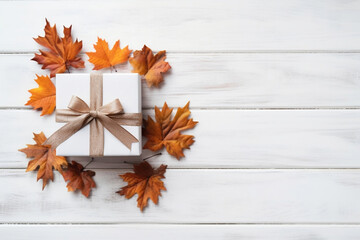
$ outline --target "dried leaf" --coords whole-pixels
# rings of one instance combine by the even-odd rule
[[[48,114],[52,114],[55,108],[56,102],[56,90],[54,85],[51,80],[48,76],[40,76],[36,75],[37,77],[38,78],[34,80],[38,83],[39,87],[29,90],[29,91],[32,95],[29,100],[25,105],[30,105],[35,109],[43,108],[42,109],[41,117],[42,116]]]
[[[157,151],[162,149],[164,145],[166,149],[169,154],[176,157],[179,160],[182,156],[184,158],[183,149],[189,149],[189,147],[195,141],[193,140],[194,136],[190,135],[183,135],[180,133],[184,130],[194,128],[198,122],[193,121],[193,119],[188,119],[190,114],[189,105],[190,101],[182,108],[178,108],[177,112],[174,118],[171,121],[171,115],[174,108],[168,108],[166,101],[161,111],[155,105],[155,116],[156,122],[148,115],[148,120],[144,120],[144,131],[143,135],[148,139],[143,148],[145,149],[149,149],[153,151]]]
[[[56,150],[52,149],[50,145],[41,145],[46,141],[46,137],[42,131],[39,135],[34,133],[34,141],[37,143],[33,145],[27,144],[27,148],[19,149],[19,151],[25,153],[28,158],[34,158],[28,162],[28,166],[26,172],[35,170],[38,168],[37,180],[42,179],[43,181],[43,186],[42,188],[43,190],[50,179],[53,181],[53,168],[61,172],[62,170],[62,166],[66,166],[67,162],[65,157],[56,156]]]
[[[141,51],[139,50],[135,51],[133,57],[128,60],[134,68],[132,72],[139,73],[140,75],[144,75],[146,82],[149,87],[153,86],[158,87],[161,82],[163,82],[163,78],[162,74],[168,71],[171,67],[168,62],[165,62],[166,56],[166,50],[158,52],[155,57],[151,49],[144,45]]]
[[[113,67],[118,64],[123,63],[128,61],[131,50],[128,49],[128,46],[122,49],[120,47],[120,40],[116,41],[116,42],[111,50],[109,48],[108,43],[104,40],[100,38],[98,38],[98,40],[96,44],[94,44],[95,52],[89,52],[85,53],[87,54],[89,58],[89,62],[90,62],[95,65],[94,66],[93,70],[99,70],[104,68]]]
[[[128,199],[138,193],[137,206],[142,210],[147,206],[149,197],[156,205],[158,202],[158,197],[161,196],[160,190],[166,190],[166,189],[162,180],[166,171],[167,165],[162,165],[155,170],[151,166],[148,162],[144,161],[139,164],[134,164],[134,173],[129,172],[119,176],[129,185],[121,188],[122,189],[116,193],[123,195]]]
[[[81,191],[84,196],[89,197],[89,195],[91,191],[91,189],[96,187],[96,185],[93,179],[93,175],[94,177],[96,172],[89,170],[84,171],[84,167],[80,164],[75,161],[72,161],[72,163],[68,165],[67,169],[62,172],[65,182],[69,181],[67,185],[68,191],[76,191],[77,189]]]
[[[82,48],[82,41],[78,42],[77,38],[75,42],[73,42],[71,34],[71,30],[72,26],[68,28],[64,27],[64,37],[60,39],[57,33],[56,24],[52,28],[46,18],[46,25],[44,29],[45,33],[45,37],[38,36],[38,38],[33,38],[37,43],[48,49],[49,51],[39,50],[41,54],[35,54],[35,57],[31,60],[37,61],[38,63],[43,65],[41,69],[49,69],[51,72],[50,77],[54,77],[58,73],[63,73],[71,67],[78,68],[84,68],[84,61],[78,55]]]

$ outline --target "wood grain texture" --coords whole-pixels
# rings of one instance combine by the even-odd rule
[[[338,240],[344,239],[349,240],[358,240],[360,237],[360,227],[351,225],[278,225],[207,225],[209,224],[197,225],[151,224],[146,224],[142,225],[138,224],[96,225],[20,225],[0,225],[0,236],[5,237],[6,235],[6,240],[14,240],[33,239],[37,238],[44,239],[61,240],[68,239],[70,236],[75,239],[99,240],[97,239],[117,240],[124,236],[129,236],[133,240],[141,240],[145,239],[154,240],[182,240],[186,239],[207,240],[237,240],[241,239],[262,240],[311,240],[315,239]]]
[[[130,44],[132,49],[138,49],[145,44],[156,50],[181,51],[212,51],[288,50],[358,50],[360,39],[360,23],[358,19],[358,13],[360,9],[360,1],[327,0],[313,1],[291,0],[287,1],[275,0],[236,0],[218,1],[194,0],[173,1],[161,0],[148,1],[144,0],[131,0],[127,1],[104,1],[101,5],[96,2],[85,4],[81,1],[62,2],[64,1],[46,2],[38,1],[0,2],[0,20],[2,33],[9,37],[0,38],[0,51],[11,52],[33,51],[38,48],[31,38],[43,33],[44,17],[48,17],[52,23],[56,23],[60,26],[73,24],[75,36],[84,41],[85,51],[91,50],[97,36],[105,37],[112,44],[120,38],[123,45]]]
[[[360,54],[336,54],[332,53],[316,54],[215,54],[175,54],[169,53],[168,60],[172,66],[171,73],[165,75],[165,84],[158,89],[153,88],[149,89],[143,81],[143,107],[152,109],[155,105],[162,106],[165,100],[171,106],[182,106],[190,99],[192,108],[249,108],[336,107],[360,107]],[[37,86],[33,80],[36,74],[48,74],[48,71],[41,70],[41,66],[30,60],[33,54],[9,55],[0,55],[0,70],[2,77],[0,92],[0,107],[23,107],[30,95],[27,91]],[[119,66],[119,72],[130,72],[133,68],[128,64]],[[72,72],[90,72],[92,67],[90,63],[86,62],[87,70]]]
[[[125,170],[114,169],[110,170],[96,170],[95,180],[98,186],[89,200],[80,194],[67,193],[64,181],[60,175],[56,173],[55,182],[49,184],[43,192],[41,188],[41,182],[36,183],[36,173],[26,173],[23,169],[19,170],[3,169],[0,173],[0,187],[2,191],[0,197],[0,222],[5,223],[319,223],[323,224],[330,223],[352,224],[360,222],[360,192],[358,191],[360,179],[360,170],[209,170],[180,170],[172,169],[168,170],[164,181],[168,191],[163,193],[158,205],[151,204],[142,214],[136,206],[136,197],[129,200],[115,193],[123,184],[118,175],[123,174]]]
[[[191,0],[176,1],[156,0],[127,0],[123,1],[38,1],[0,1],[0,119],[0,224],[0,239],[26,239],[39,238],[64,239],[70,236],[82,239],[116,239],[120,237],[136,239],[203,239],[304,240],[337,239],[356,240],[360,238],[360,209],[359,204],[360,158],[360,23],[359,19],[360,1],[325,0],[313,1],[291,0],[233,0],[221,1]],[[106,39],[111,45],[120,38],[122,47],[129,44],[131,49],[140,49],[144,43],[156,51],[168,49],[168,60],[173,67],[161,89],[150,89],[143,85],[143,104],[146,114],[151,114],[154,105],[162,106],[165,100],[171,106],[182,106],[190,99],[193,117],[201,123],[189,133],[195,135],[196,142],[183,160],[178,161],[166,154],[149,160],[154,166],[163,163],[170,165],[164,181],[168,191],[163,193],[158,206],[152,204],[142,214],[136,206],[136,199],[127,200],[114,193],[124,184],[118,176],[131,166],[122,161],[137,162],[136,158],[98,158],[88,167],[96,171],[95,179],[98,185],[90,199],[86,199],[80,194],[68,193],[62,177],[56,173],[55,180],[42,193],[41,182],[36,183],[36,173],[24,173],[28,160],[17,150],[32,142],[32,132],[45,131],[48,135],[56,129],[53,116],[41,118],[38,111],[19,110],[28,99],[27,90],[36,86],[33,80],[36,73],[45,74],[36,63],[29,60],[39,47],[31,38],[43,34],[44,17],[59,26],[73,24],[74,36],[84,41],[84,51],[91,51],[98,35]],[[258,110],[263,108],[309,108],[313,110]],[[129,73],[131,66],[125,65],[118,70]],[[85,71],[89,72],[92,66],[88,62]],[[76,159],[85,164],[89,158]],[[351,110],[337,110],[340,108],[356,108]],[[317,108],[337,109],[323,111]],[[153,153],[146,151],[144,157]]]
[[[191,151],[185,150],[186,158],[180,161],[166,154],[149,161],[168,164],[172,168],[356,168],[360,166],[360,110],[273,110],[264,110],[260,111],[252,110],[194,110],[191,117],[200,122],[194,129],[186,132],[194,135],[196,142],[191,147]],[[29,159],[25,158],[24,154],[16,150],[32,142],[32,132],[44,131],[47,136],[57,129],[53,116],[47,117],[40,117],[38,112],[30,110],[1,110],[0,115],[0,132],[8,133],[0,145],[0,168],[25,168]],[[124,167],[119,158],[106,158],[97,160],[90,166],[96,168],[105,168]],[[146,110],[143,115],[153,114],[153,111]],[[145,152],[143,156],[150,156],[152,152]],[[87,158],[81,162],[88,162]]]

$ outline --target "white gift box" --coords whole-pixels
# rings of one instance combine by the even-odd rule
[[[141,81],[139,75],[135,73],[105,73],[103,76],[103,106],[117,98],[120,100],[125,113],[141,113]],[[90,103],[90,74],[56,74],[56,109],[66,109],[73,95],[78,96],[89,105]],[[136,143],[132,143],[131,150],[124,145],[104,127],[104,156],[137,156],[141,155],[142,146],[141,141],[141,126],[127,126],[121,125],[130,133],[140,141]],[[57,147],[57,155],[62,156],[89,156],[90,125],[88,124],[77,132],[64,142]],[[67,123],[55,123],[60,127],[64,126]]]

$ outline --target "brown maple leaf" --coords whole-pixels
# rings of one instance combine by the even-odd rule
[[[193,140],[194,136],[190,135],[184,135],[180,133],[184,130],[194,128],[198,122],[193,121],[193,119],[188,119],[190,114],[189,105],[190,101],[182,108],[178,108],[177,112],[174,118],[171,121],[171,115],[174,108],[168,108],[166,101],[161,111],[155,105],[155,116],[156,122],[148,115],[148,120],[144,120],[144,128],[143,135],[148,139],[143,148],[145,149],[149,149],[153,151],[157,151],[161,149],[165,146],[166,149],[169,154],[176,157],[179,160],[182,156],[184,158],[183,149],[189,149],[189,147],[195,141]]]
[[[43,132],[37,134],[33,133],[34,135],[34,141],[37,143],[33,145],[27,144],[27,148],[19,149],[19,151],[25,153],[28,158],[34,158],[28,162],[28,166],[26,172],[35,170],[38,168],[37,180],[42,179],[43,181],[43,186],[42,188],[43,190],[50,179],[53,181],[53,168],[61,172],[62,170],[62,166],[66,166],[67,162],[65,157],[56,156],[56,150],[52,149],[50,145],[41,145],[47,140]]]
[[[129,184],[121,188],[117,193],[124,195],[128,199],[138,193],[137,205],[141,211],[147,206],[149,197],[156,205],[158,202],[158,197],[161,196],[160,190],[166,190],[166,189],[162,180],[166,171],[167,165],[162,165],[155,170],[151,166],[148,162],[144,161],[139,164],[134,164],[134,173],[129,172],[119,176]]]
[[[41,117],[42,116],[48,114],[52,114],[55,108],[56,102],[56,90],[54,85],[51,80],[48,76],[40,76],[36,75],[37,77],[38,78],[34,80],[38,83],[39,87],[29,90],[29,91],[32,95],[29,100],[25,105],[30,105],[35,109],[43,108],[42,109]]]
[[[76,191],[77,189],[81,191],[84,196],[89,197],[89,195],[91,191],[91,189],[96,187],[96,185],[93,179],[93,175],[94,177],[96,172],[89,170],[84,171],[84,167],[80,164],[75,161],[72,161],[72,163],[67,165],[67,169],[66,169],[62,172],[65,182],[69,181],[67,185],[68,191]]]
[[[95,65],[94,66],[93,70],[99,70],[105,68],[111,67],[115,69],[115,65],[126,62],[128,61],[131,50],[128,49],[128,46],[122,49],[120,47],[120,40],[116,41],[116,42],[111,50],[109,48],[108,43],[104,40],[98,37],[98,40],[96,44],[94,44],[95,52],[86,52],[89,58],[89,62],[90,62]]]
[[[135,51],[133,57],[128,60],[134,68],[132,72],[139,73],[140,75],[144,75],[144,77],[149,87],[153,86],[158,87],[161,82],[163,82],[163,78],[162,74],[168,71],[171,67],[168,62],[165,62],[166,56],[166,51],[164,50],[159,52],[154,56],[152,50],[145,45],[140,52],[140,50]]]
[[[64,37],[60,39],[57,33],[56,24],[52,28],[46,18],[46,25],[44,29],[45,33],[45,37],[37,36],[39,37],[34,39],[37,43],[48,49],[48,51],[40,50],[40,54],[35,54],[35,57],[31,60],[37,61],[38,63],[43,65],[41,69],[49,69],[51,72],[50,77],[54,77],[56,73],[63,73],[71,67],[78,68],[84,68],[84,61],[78,55],[82,48],[82,41],[79,42],[77,39],[73,42],[71,34],[71,30],[72,26],[68,28],[64,27]]]

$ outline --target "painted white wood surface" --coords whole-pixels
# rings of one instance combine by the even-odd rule
[[[206,224],[198,225],[150,224],[141,225],[139,224],[117,224],[115,225],[0,225],[0,236],[7,236],[7,240],[14,240],[33,239],[38,238],[43,239],[62,240],[71,238],[76,239],[99,240],[97,239],[117,240],[129,236],[133,240],[153,239],[162,240],[182,240],[186,239],[207,240],[237,240],[241,239],[262,240],[311,240],[315,239],[340,240],[358,240],[360,237],[360,227],[352,225],[348,226],[340,225],[301,225],[210,225]]]
[[[160,89],[149,89],[144,82],[143,87],[143,107],[152,109],[155,105],[162,106],[165,100],[171,106],[183,106],[187,100],[191,100],[191,108],[259,108],[316,107],[360,107],[360,54],[310,53],[283,54],[255,53],[251,54],[189,53],[185,54],[179,53],[168,53],[168,60],[172,67],[171,73],[165,75],[165,82]],[[23,107],[30,95],[27,91],[38,86],[33,80],[36,74],[49,74],[49,71],[40,70],[40,65],[30,60],[34,54],[2,54],[0,58],[1,85],[0,90],[0,107]],[[130,72],[132,68],[130,63],[119,67],[119,71]],[[86,72],[90,72],[93,65],[86,61]],[[82,57],[87,60],[87,56]]]
[[[131,44],[132,49],[138,49],[145,43],[156,50],[181,51],[229,51],[274,50],[359,50],[360,34],[360,23],[358,17],[360,6],[360,1],[324,0],[313,1],[293,0],[231,0],[221,1],[193,0],[171,1],[156,0],[152,1],[142,0],[133,0],[129,1],[104,1],[100,2],[68,1],[47,2],[39,1],[10,1],[0,2],[0,13],[1,31],[6,33],[7,37],[2,37],[0,41],[1,51],[8,52],[16,52],[33,51],[38,47],[30,38],[42,33],[45,17],[60,26],[73,24],[76,35],[79,39],[84,40],[85,50],[92,49],[92,45],[96,40],[97,36],[101,36],[112,42],[120,38],[123,44]]]
[[[142,214],[136,205],[136,197],[129,200],[115,193],[124,184],[118,175],[129,170],[111,169],[100,169],[96,171],[95,180],[98,186],[89,200],[80,194],[68,193],[61,175],[56,173],[54,183],[49,184],[44,191],[41,190],[42,182],[36,183],[36,174],[25,173],[24,169],[0,170],[0,187],[1,191],[0,200],[1,205],[0,222],[11,223],[298,223],[331,223],[352,224],[360,222],[360,193],[359,189],[360,175],[360,170],[234,170],[204,169],[200,170],[188,169],[169,169],[166,173],[165,185],[169,191],[163,192],[158,205],[151,204]]]
[[[30,1],[0,1],[0,167],[0,223],[0,239],[28,239],[34,236],[63,239],[72,236],[90,239],[98,238],[166,239],[288,239],[359,239],[360,209],[359,205],[360,103],[360,23],[359,19],[360,1],[323,0],[315,1],[289,0],[163,1],[132,0],[128,1]],[[98,36],[106,38],[112,44],[120,38],[122,46],[129,44],[131,49],[140,49],[144,43],[156,50],[168,49],[168,59],[173,68],[161,89],[150,90],[143,85],[143,105],[148,115],[155,105],[161,106],[165,100],[172,106],[182,106],[190,99],[193,117],[201,123],[189,133],[196,135],[196,142],[183,160],[178,161],[165,154],[150,161],[156,165],[163,163],[170,165],[165,181],[168,191],[163,194],[159,206],[152,205],[142,214],[136,207],[136,199],[127,200],[113,193],[124,184],[117,175],[131,166],[122,163],[123,159],[98,159],[88,167],[97,171],[95,179],[98,185],[91,200],[77,194],[68,193],[60,176],[42,192],[40,182],[36,183],[35,173],[24,173],[28,159],[16,150],[32,141],[31,131],[43,130],[50,132],[55,130],[52,117],[41,118],[38,111],[19,110],[28,99],[27,90],[36,86],[33,80],[35,73],[44,73],[36,63],[29,60],[38,47],[31,37],[43,35],[44,17],[59,26],[73,24],[74,35],[84,42],[84,51],[90,51]],[[131,66],[120,66],[120,71],[129,71]],[[274,110],[274,108],[290,108],[287,110]],[[86,62],[88,72],[92,65]],[[125,159],[132,162],[139,159]]]
[[[191,150],[185,150],[186,157],[179,161],[164,152],[164,156],[155,158],[149,161],[168,164],[172,168],[308,168],[360,168],[360,110],[231,110],[192,110],[192,117],[200,123],[193,129],[187,132],[194,135],[196,142],[191,146]],[[24,154],[15,150],[24,147],[29,143],[33,143],[32,132],[44,131],[47,136],[53,133],[58,128],[53,117],[39,117],[39,112],[28,110],[0,110],[0,132],[9,132],[4,138],[4,143],[0,145],[0,168],[25,168],[29,159],[25,158]],[[126,158],[100,158],[90,165],[94,168],[113,168],[124,167],[121,163],[125,160],[137,160]],[[153,114],[153,110],[146,110],[143,115]],[[145,151],[144,156],[150,156],[153,152]],[[84,159],[85,164],[89,159]],[[26,124],[23,119],[27,119]],[[126,163],[125,167],[130,167]]]

